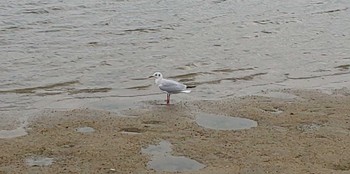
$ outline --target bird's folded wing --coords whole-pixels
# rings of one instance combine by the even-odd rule
[[[186,85],[184,85],[175,81],[171,80],[165,80],[165,79],[160,83],[159,87],[161,90],[169,92],[178,92],[182,91],[186,89]]]

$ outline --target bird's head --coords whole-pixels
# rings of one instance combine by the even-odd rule
[[[148,77],[150,78],[154,77],[154,78],[158,79],[163,77],[161,73],[160,72],[156,72],[151,76]]]

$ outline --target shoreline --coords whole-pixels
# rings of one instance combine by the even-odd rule
[[[152,156],[141,153],[141,149],[151,145],[155,145],[164,140],[170,142],[172,146],[171,155],[183,156],[197,161],[206,166],[200,170],[188,171],[187,173],[322,173],[340,173],[350,171],[350,114],[350,94],[344,90],[332,95],[321,93],[314,90],[280,90],[275,93],[275,97],[257,96],[251,96],[218,100],[179,102],[171,106],[159,105],[152,101],[144,107],[122,111],[122,114],[86,108],[63,111],[46,111],[34,119],[29,121],[28,130],[28,135],[9,139],[1,139],[0,173],[29,173],[33,172],[52,173],[157,173],[147,166]],[[258,126],[250,129],[236,131],[230,130],[215,130],[199,126],[195,120],[196,116],[202,113],[244,118],[257,121]],[[38,162],[31,166],[27,159],[45,158],[42,163]],[[77,132],[78,129],[88,127],[87,132]]]

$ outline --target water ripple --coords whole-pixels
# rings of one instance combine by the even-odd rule
[[[39,109],[53,102],[68,98],[91,100],[112,97],[123,100],[129,97],[133,100],[156,100],[160,98],[157,87],[151,86],[153,80],[146,78],[156,71],[161,71],[168,78],[173,78],[195,88],[189,97],[178,95],[189,100],[214,99],[239,93],[245,91],[247,95],[266,89],[281,87],[285,88],[292,87],[295,80],[301,81],[302,87],[311,88],[348,87],[349,59],[350,52],[348,48],[350,44],[349,35],[350,21],[347,13],[350,6],[350,1],[332,1],[332,3],[303,1],[276,1],[272,0],[248,1],[227,1],[223,0],[205,1],[198,0],[188,1],[117,1],[113,0],[97,1],[49,1],[27,0],[25,1],[0,1],[0,96],[0,105],[1,111],[19,110],[23,111],[27,108]],[[314,83],[325,77],[329,77],[325,83]]]
[[[46,85],[34,87],[22,88],[14,89],[4,90],[0,91],[0,94],[13,93],[33,93],[37,90],[44,89],[50,89],[58,87],[67,86],[77,84],[80,82],[76,80],[72,81],[70,81],[57,83],[53,84]]]

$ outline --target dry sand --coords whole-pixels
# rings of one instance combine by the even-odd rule
[[[348,92],[342,92],[330,95],[312,91],[296,91],[284,90],[278,92],[298,96],[296,97],[276,98],[257,96],[210,101],[176,102],[172,106],[156,105],[161,101],[145,103],[145,107],[127,110],[120,114],[86,108],[64,111],[46,111],[31,121],[28,127],[29,135],[10,139],[0,139],[0,173],[161,173],[148,168],[147,164],[151,157],[146,154],[141,153],[141,148],[157,144],[162,140],[169,141],[172,145],[172,155],[189,157],[207,166],[203,169],[186,173],[313,173],[350,173],[350,96]],[[250,129],[237,131],[223,131],[207,129],[199,126],[194,122],[196,114],[209,113],[230,116],[237,116],[254,120],[258,122],[258,126]],[[46,166],[29,166],[27,159],[43,157],[52,158],[53,164]],[[81,127],[90,127],[96,130],[89,133],[80,133],[75,130]],[[126,134],[125,131],[140,134]]]

